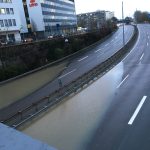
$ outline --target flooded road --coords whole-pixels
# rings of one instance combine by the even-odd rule
[[[51,81],[65,68],[66,64],[67,63],[63,63],[55,66],[45,68],[33,73],[23,77],[4,84],[0,84],[0,109],[5,107],[17,101],[18,100],[23,98],[27,96],[33,92],[40,88],[44,85]]]
[[[31,122],[20,130],[27,134],[48,144],[60,150],[84,150],[86,145],[90,141],[92,136],[104,115],[106,111],[109,107],[117,89],[116,88],[122,80],[123,72],[123,63],[120,63],[114,68],[98,80],[82,91],[70,99],[63,102],[58,106],[47,112],[43,115],[37,119]]]

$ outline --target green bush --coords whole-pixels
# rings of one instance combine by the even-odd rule
[[[7,80],[8,79],[16,76],[26,72],[27,70],[27,68],[23,65],[14,65],[10,66],[6,68],[0,68],[0,81]]]
[[[64,50],[60,48],[56,48],[54,51],[54,55],[56,59],[60,59],[60,58],[64,57]]]

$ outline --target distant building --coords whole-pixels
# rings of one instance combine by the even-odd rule
[[[76,30],[77,26],[77,19],[75,11],[75,5],[74,0],[23,0],[25,14],[28,30],[30,32],[34,32],[39,36],[47,36],[51,34],[64,34],[68,32],[73,32]]]
[[[105,11],[106,16],[106,20],[108,20],[114,17],[114,12],[109,11]]]
[[[103,27],[102,26],[106,23],[106,21],[112,18],[113,16],[114,18],[114,12],[106,11],[95,11],[97,12],[93,12],[85,13],[77,15],[77,22],[79,27],[87,28],[89,30],[95,29],[99,29]]]
[[[18,11],[18,9],[13,1],[14,0],[0,0],[0,40],[8,40],[21,41],[20,32],[19,34],[21,26],[20,17]],[[23,7],[21,8],[21,7],[20,5],[20,9],[24,9],[23,8]]]
[[[0,0],[0,39],[2,38],[7,39],[12,38],[17,41],[21,40],[19,32],[20,33],[22,38],[30,36],[30,35],[35,36],[41,38],[46,37],[51,34],[64,34],[70,32],[75,32],[77,27],[77,19],[75,11],[75,5],[74,0]]]

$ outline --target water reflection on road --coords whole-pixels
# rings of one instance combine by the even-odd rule
[[[117,85],[121,82],[123,73],[123,63],[119,63],[115,68],[110,71],[105,75],[81,92],[75,96],[65,101],[58,106],[54,109],[50,111],[42,117],[33,122],[29,125],[22,129],[23,132],[31,136],[47,143],[50,145],[55,147],[60,150],[83,150],[86,145],[97,127],[106,110],[108,109],[111,102],[112,98],[115,93]]]

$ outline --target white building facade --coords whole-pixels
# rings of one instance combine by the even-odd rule
[[[23,0],[26,5],[24,5],[25,11],[27,12],[26,15],[27,20],[29,28],[30,27],[31,27],[31,31],[34,32],[36,31],[36,34],[41,33],[42,35],[42,31],[44,35],[57,34],[61,34],[69,32],[73,32],[76,30],[77,26],[77,19],[75,11],[75,7],[74,0]]]
[[[114,12],[109,11],[105,11],[106,19],[107,20],[108,20],[114,17]]]
[[[20,33],[21,23],[21,17],[18,10],[19,7],[21,8],[21,6],[20,6],[18,7],[18,3],[17,6],[14,0],[0,0],[0,40],[10,40],[17,41],[15,42],[21,41]],[[17,0],[15,1],[18,2]],[[23,5],[22,8],[23,10]]]
[[[75,11],[75,7],[74,0],[0,0],[0,39],[8,39],[6,40],[12,39],[16,41],[21,41],[21,38],[24,38],[25,35],[27,37],[31,35],[33,36],[37,36],[46,37],[51,34],[64,34],[68,32],[75,32],[77,27],[77,19]],[[21,33],[21,37],[20,36]]]

